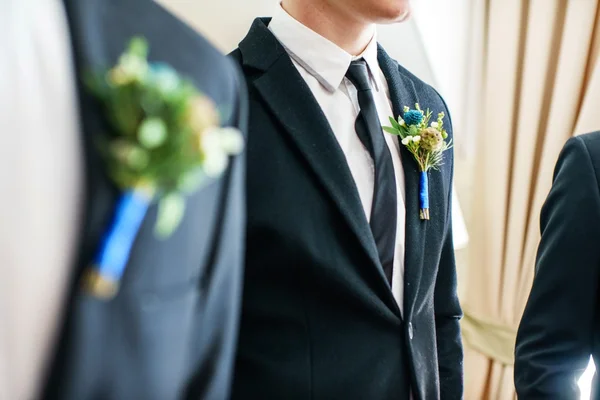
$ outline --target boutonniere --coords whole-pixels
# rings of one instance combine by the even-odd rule
[[[168,238],[176,229],[184,214],[186,196],[200,189],[206,178],[217,178],[226,170],[230,156],[240,153],[243,147],[243,136],[235,128],[221,128],[219,113],[211,100],[199,92],[191,82],[179,76],[168,64],[147,62],[148,45],[143,38],[133,38],[113,69],[86,76],[87,87],[100,102],[105,110],[110,129],[98,144],[105,161],[108,175],[120,191],[112,221],[106,228],[93,263],[85,273],[83,283],[88,292],[102,298],[112,298],[116,293],[138,231],[151,204],[158,203],[157,221],[153,231],[158,239]]]
[[[406,147],[413,156],[419,167],[420,173],[420,220],[429,220],[429,205],[428,172],[431,170],[438,170],[443,163],[443,153],[452,147],[452,140],[446,141],[448,135],[443,126],[444,113],[440,112],[437,117],[437,121],[430,122],[433,113],[428,109],[424,112],[417,103],[414,110],[404,106],[404,115],[397,120],[390,116],[391,126],[382,127],[388,133],[400,136],[402,145]]]

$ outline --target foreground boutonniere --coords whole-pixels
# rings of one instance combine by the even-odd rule
[[[410,152],[418,164],[420,172],[420,219],[425,220],[429,220],[429,204],[428,173],[430,169],[439,170],[443,160],[443,153],[452,147],[452,140],[446,141],[448,135],[443,126],[444,112],[439,113],[436,121],[430,123],[432,112],[428,109],[424,112],[417,103],[414,110],[404,106],[404,115],[396,120],[392,117],[390,117],[391,126],[382,127],[388,133],[400,136],[401,142]]]
[[[185,211],[185,196],[197,191],[208,178],[217,178],[226,170],[230,156],[240,153],[243,147],[243,136],[235,128],[220,128],[220,117],[214,104],[197,90],[191,82],[182,78],[167,64],[147,62],[148,45],[143,38],[133,38],[126,51],[112,69],[87,76],[86,83],[91,92],[100,100],[106,112],[110,130],[98,144],[105,159],[108,175],[121,192],[112,221],[105,231],[94,261],[84,275],[83,283],[88,292],[102,298],[112,298],[116,293],[138,231],[151,204],[159,203],[155,232],[156,237],[163,239],[169,237],[179,225]]]

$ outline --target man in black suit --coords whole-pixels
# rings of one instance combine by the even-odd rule
[[[244,158],[240,156],[230,158],[227,169],[187,198],[185,215],[174,233],[165,240],[157,239],[154,232],[158,206],[152,204],[138,232],[116,297],[108,300],[97,297],[82,289],[82,274],[92,262],[102,237],[114,215],[119,191],[109,178],[97,144],[111,129],[103,105],[83,86],[82,77],[88,71],[113,67],[133,36],[144,36],[150,47],[149,61],[164,62],[190,81],[223,112],[222,125],[245,129],[247,102],[241,77],[236,66],[191,29],[151,0],[67,0],[62,4],[56,0],[41,0],[39,6],[52,12],[38,16],[38,8],[27,9],[24,15],[15,11],[13,17],[43,18],[41,25],[51,37],[70,43],[58,45],[72,51],[44,54],[45,46],[26,44],[29,38],[45,39],[37,27],[31,26],[24,36],[17,36],[24,49],[19,58],[22,67],[28,51],[33,49],[38,70],[51,76],[52,81],[41,84],[57,89],[44,99],[51,108],[76,89],[78,102],[63,108],[49,119],[48,131],[30,130],[27,119],[15,123],[12,133],[26,138],[40,134],[39,140],[48,145],[43,150],[56,158],[40,168],[36,157],[29,157],[26,165],[18,160],[16,171],[23,167],[35,169],[54,182],[27,181],[27,185],[43,185],[38,190],[47,197],[26,199],[28,203],[39,201],[41,208],[23,208],[25,222],[29,212],[44,221],[36,226],[44,230],[50,214],[63,211],[62,202],[71,199],[64,196],[54,209],[46,204],[62,193],[82,193],[81,213],[74,206],[67,218],[51,226],[54,234],[38,240],[36,231],[30,232],[29,253],[52,252],[58,245],[65,254],[74,254],[72,263],[52,256],[43,260],[56,276],[65,278],[40,281],[43,266],[25,262],[2,266],[32,276],[12,288],[16,291],[53,284],[52,299],[33,296],[28,301],[32,307],[10,302],[0,305],[29,313],[44,308],[44,302],[66,299],[60,312],[38,316],[46,320],[65,320],[57,326],[58,343],[49,360],[47,379],[40,386],[36,372],[25,375],[24,360],[14,359],[22,388],[11,384],[17,399],[29,398],[34,390],[43,399],[76,400],[127,400],[224,399],[229,396],[238,328],[241,293],[244,227],[245,221]],[[24,347],[56,335],[46,326],[33,326],[38,331]],[[33,92],[29,101],[17,104],[31,109],[30,118],[40,118],[37,105],[40,100]],[[0,323],[12,336],[13,321],[16,325],[31,319],[28,313]],[[53,124],[69,127],[81,126],[72,137],[66,138],[68,129],[54,129]],[[41,364],[46,355],[26,353],[37,358],[32,364]],[[84,171],[80,181],[71,177],[80,167]],[[73,221],[74,235],[63,235]],[[54,57],[65,57],[64,63],[53,63]],[[18,69],[10,69],[14,79],[19,79]],[[29,95],[16,91],[14,100]],[[63,171],[64,159],[74,160]],[[62,176],[52,176],[56,168],[61,168]],[[25,111],[15,107],[13,111],[23,116]],[[30,151],[38,152],[38,142]],[[18,10],[18,2],[9,11]],[[26,260],[25,254],[14,259]],[[48,134],[56,136],[46,142]]]
[[[554,175],[554,182],[541,214],[541,241],[538,251],[534,282],[517,334],[515,368],[515,384],[519,399],[579,399],[578,380],[593,355],[596,362],[600,359],[600,316],[599,312],[600,256],[600,132],[571,138],[566,144],[559,158]],[[594,383],[592,391],[592,399],[600,399],[600,388]]]
[[[285,0],[272,19],[257,19],[232,56],[242,67],[248,85],[250,102],[248,157],[248,215],[246,265],[241,328],[233,391],[233,399],[409,399],[462,399],[462,351],[459,327],[461,312],[456,293],[456,276],[451,224],[452,152],[446,152],[442,170],[430,173],[430,221],[419,219],[419,168],[409,153],[394,136],[382,132],[380,124],[389,124],[388,117],[403,115],[403,106],[430,108],[434,113],[449,112],[437,92],[396,63],[376,42],[374,23],[402,20],[409,12],[406,0]]]

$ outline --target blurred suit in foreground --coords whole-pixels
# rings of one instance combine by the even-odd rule
[[[596,361],[600,360],[600,138],[600,132],[571,138],[563,150],[556,167],[553,186],[541,214],[542,241],[539,247],[534,284],[519,328],[516,347],[515,382],[519,399],[579,399],[578,379],[586,368],[591,355]],[[600,399],[598,388],[594,383],[591,399]]]
[[[232,110],[223,125],[243,128],[247,100],[240,94],[241,82],[235,66],[183,23],[149,0],[11,0],[3,2],[0,20],[0,124],[4,140],[0,167],[1,201],[0,281],[4,286],[0,292],[0,386],[9,400],[46,399],[75,400],[99,399],[108,400],[148,399],[165,400],[184,398],[222,399],[228,397],[237,332],[242,273],[244,210],[244,157],[233,158],[224,174],[187,199],[187,207],[182,223],[168,240],[157,240],[153,233],[157,210],[152,205],[139,230],[117,297],[106,302],[81,291],[80,276],[95,255],[101,236],[113,214],[118,192],[106,175],[95,141],[109,129],[101,106],[79,83],[84,70],[111,67],[134,35],[145,36],[150,46],[150,61],[164,61],[189,80],[218,106]]]

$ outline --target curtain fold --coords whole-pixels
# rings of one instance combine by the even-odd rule
[[[472,238],[469,250],[470,257],[466,277],[466,294],[462,300],[468,315],[464,322],[466,353],[465,365],[466,399],[514,399],[512,357],[506,359],[508,344],[512,341],[527,299],[533,278],[536,252],[539,239],[539,213],[551,185],[553,170],[559,153],[567,139],[571,136],[600,129],[600,17],[600,0],[486,0],[477,17],[483,20],[483,44],[471,50],[478,55],[472,59],[481,65],[481,101],[471,100],[468,108],[481,115],[478,125],[474,185],[471,213],[467,218]],[[476,331],[476,345],[472,342]]]

